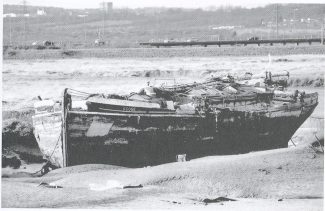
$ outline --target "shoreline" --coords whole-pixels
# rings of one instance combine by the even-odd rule
[[[50,59],[87,58],[164,58],[187,57],[208,57],[231,56],[265,56],[270,55],[274,56],[307,54],[314,55],[314,54],[321,55],[325,55],[325,46],[314,46],[316,45],[308,46],[293,46],[250,46],[242,47],[244,46],[224,47],[181,47],[159,48],[100,48],[78,49],[65,49],[53,50],[49,49],[43,50],[18,50],[8,49],[3,52],[3,60],[30,60],[41,59],[45,60]]]

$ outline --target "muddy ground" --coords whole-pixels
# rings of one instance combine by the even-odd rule
[[[323,155],[321,147],[315,141],[316,134],[321,140],[324,136],[324,79],[325,57],[321,55],[274,56],[270,65],[267,57],[260,57],[176,58],[168,59],[164,58],[126,59],[121,64],[120,59],[103,59],[27,60],[4,60],[2,108],[3,121],[2,132],[2,153],[7,159],[18,158],[11,160],[6,160],[8,165],[2,165],[2,207],[32,207],[95,208],[153,208],[194,209],[201,208],[222,209],[321,210],[323,206]],[[132,169],[103,165],[85,165],[55,170],[43,177],[38,177],[43,160],[34,138],[31,117],[33,113],[33,103],[38,100],[37,96],[60,99],[61,91],[66,87],[75,88],[85,91],[124,94],[133,91],[137,91],[149,81],[153,82],[157,79],[176,77],[180,82],[205,79],[211,75],[232,73],[239,74],[249,71],[255,74],[263,72],[266,68],[275,71],[289,70],[291,75],[290,89],[302,89],[308,92],[316,91],[320,94],[318,106],[313,114],[294,135],[289,148],[239,155],[206,157],[182,163],[173,163],[144,168]],[[213,203],[204,203],[219,197],[226,197],[237,201],[224,201]],[[125,186],[133,187],[124,189]],[[43,182],[48,184],[39,185]]]
[[[12,174],[10,178],[2,178],[2,207],[17,207],[84,208],[161,208],[171,208],[175,209],[186,208],[196,209],[205,207],[212,208],[232,208],[263,209],[267,207],[271,210],[322,210],[323,202],[323,164],[324,158],[320,148],[313,148],[302,146],[292,148],[280,149],[239,155],[225,156],[214,156],[197,159],[186,162],[165,164],[158,166],[134,169],[122,168],[106,165],[84,165],[55,170],[42,177],[34,177],[27,173],[20,173]],[[237,201],[224,201],[212,203],[204,203],[219,197],[226,197]]]

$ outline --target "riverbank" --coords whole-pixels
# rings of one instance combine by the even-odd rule
[[[299,46],[291,45],[285,46],[248,46],[218,47],[210,46],[212,47],[180,47],[158,48],[100,48],[78,49],[54,49],[34,50],[36,49],[20,50],[6,49],[3,53],[3,59],[5,60],[9,59],[22,60],[49,59],[80,58],[162,58],[185,57],[205,57],[228,56],[266,56],[269,54],[275,56],[305,54],[325,54],[325,46],[317,45],[301,45]]]

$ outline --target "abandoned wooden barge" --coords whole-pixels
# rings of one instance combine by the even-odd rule
[[[223,91],[219,91],[222,84],[218,81],[214,84],[209,82],[209,86],[196,86],[186,90],[186,95],[178,90],[174,92],[148,87],[137,94],[133,94],[127,97],[117,97],[98,95],[92,95],[65,88],[62,102],[46,101],[40,101],[35,104],[36,113],[33,117],[34,131],[39,146],[46,159],[58,167],[63,167],[81,164],[97,163],[118,165],[129,167],[142,167],[175,161],[176,155],[185,154],[188,160],[209,155],[238,153],[277,148],[287,147],[290,139],[295,132],[310,115],[318,104],[318,93],[305,94],[299,98],[291,94],[257,89],[251,86],[223,84]]]

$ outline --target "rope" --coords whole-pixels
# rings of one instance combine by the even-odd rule
[[[318,117],[310,116],[310,118],[317,119],[324,119],[324,117]]]
[[[54,153],[55,150],[58,145],[59,141],[61,137],[61,132],[60,134],[57,141],[55,146],[49,158],[51,158]]]
[[[291,137],[290,141],[292,142],[295,147],[296,147],[296,145],[293,141]]]
[[[69,88],[68,91],[73,91],[74,92],[81,93],[89,95],[91,94],[86,92],[76,90],[74,89]]]
[[[55,146],[50,156],[48,159],[47,164],[49,161],[50,158],[51,160],[51,158],[53,155],[57,146],[58,146],[59,141],[61,137],[61,133],[60,132],[60,136],[59,136]],[[38,173],[42,171],[44,167],[44,165],[41,169],[33,173],[30,174],[33,175]]]
[[[68,89],[68,92],[66,92],[72,96],[79,98],[82,98],[84,100],[88,98],[88,97],[92,95],[89,93],[84,92],[75,90],[73,89]]]

